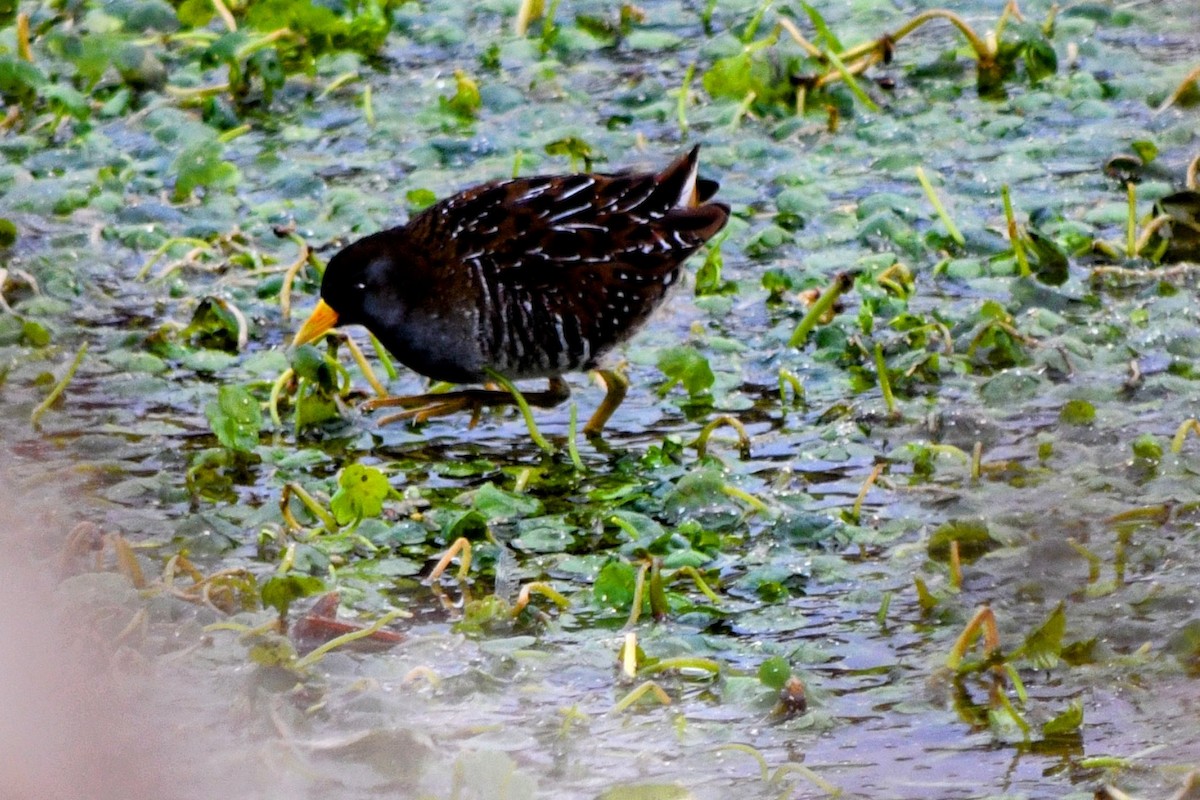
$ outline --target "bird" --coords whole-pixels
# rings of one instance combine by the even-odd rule
[[[699,176],[699,145],[657,172],[589,173],[534,176],[484,183],[433,204],[403,225],[364,236],[336,253],[325,267],[317,306],[294,336],[292,347],[316,341],[335,326],[365,326],[400,363],[436,381],[465,384],[548,378],[548,389],[523,395],[528,404],[549,409],[571,396],[563,374],[594,370],[605,384],[606,396],[582,429],[589,437],[599,436],[630,388],[628,378],[602,361],[606,355],[645,324],[679,278],[685,261],[727,224],[731,207],[711,200],[720,184]],[[409,419],[418,422],[461,411],[516,404],[511,392],[483,388],[374,399],[362,404],[365,409],[397,406],[408,409],[384,420]]]

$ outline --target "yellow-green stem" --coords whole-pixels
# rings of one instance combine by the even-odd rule
[[[17,53],[19,58],[24,61],[32,64],[34,60],[31,48],[30,32],[29,23],[30,19],[28,13],[22,12],[17,15],[16,35],[17,45]]]
[[[831,309],[838,298],[853,286],[853,278],[849,273],[843,272],[836,275],[831,285],[824,290],[801,320],[788,342],[788,347],[799,347],[804,343],[821,318]]]
[[[572,402],[569,408],[569,417],[567,447],[568,451],[568,455],[575,469],[580,472],[585,471],[585,466],[582,461],[578,450],[577,439],[578,410],[576,404]]]
[[[672,705],[669,695],[654,681],[647,681],[637,687],[613,706],[612,713],[617,713],[627,709],[649,692],[664,706]]]
[[[40,418],[60,397],[74,376],[81,364],[89,346],[85,340],[78,350],[71,364],[64,375],[54,386],[46,398],[33,409],[30,417],[32,426],[36,430],[40,430]]]
[[[362,102],[364,119],[370,128],[376,126],[376,117],[373,102],[372,90],[370,84],[365,84],[362,95]]]
[[[1030,277],[1032,273],[1024,247],[1013,209],[1008,185],[1004,183],[1001,187],[1001,193],[1009,238],[1018,264],[1019,274],[1023,277]]]
[[[378,378],[356,342],[347,334],[344,339],[353,359],[359,367],[362,373],[378,397],[387,397],[387,391]]]
[[[786,388],[790,386],[792,393],[792,406],[799,405],[805,401],[805,389],[800,379],[796,374],[785,368],[781,367],[778,372],[778,379],[781,404],[786,404]]]
[[[532,440],[544,451],[549,454],[555,454],[555,449],[542,435],[537,426],[530,408],[523,395],[511,381],[493,370],[487,369],[489,378],[506,390],[510,392],[522,415],[526,424]]]
[[[746,491],[739,488],[728,485],[722,485],[722,492],[730,497],[741,500],[746,503],[759,512],[765,512],[769,510],[769,506],[763,501]]]
[[[922,167],[918,166],[915,171],[917,178],[939,217],[943,223],[952,239],[961,247],[965,245],[965,239],[951,218],[941,201],[934,188],[928,179]]]
[[[635,582],[634,593],[631,604],[631,609],[629,617],[626,624],[626,628],[631,628],[638,622],[645,592],[646,580],[650,567],[650,563],[643,563],[640,567],[637,574]]]
[[[358,80],[361,77],[357,71],[349,71],[338,76],[326,86],[318,96],[317,99],[319,101],[324,99],[329,95],[346,85]]]
[[[339,636],[320,646],[295,662],[294,669],[303,670],[318,663],[323,657],[333,650],[355,641],[372,635],[396,619],[408,615],[404,611],[394,610],[385,614],[370,626]]]
[[[831,50],[827,50],[823,53],[839,74],[855,96],[871,111],[878,112],[879,108],[860,85],[854,76],[839,57]]]
[[[889,416],[894,416],[896,412],[896,402],[892,389],[886,363],[883,355],[881,343],[876,342],[873,351],[879,385]]]
[[[1178,427],[1171,444],[1170,449],[1172,453],[1177,454],[1182,451],[1187,435],[1190,431],[1200,435],[1200,421],[1194,418],[1187,420]]]
[[[285,485],[284,492],[294,494],[310,512],[319,520],[326,531],[332,534],[337,532],[339,527],[333,516],[310,494],[300,484],[292,482]],[[287,499],[285,495],[283,502]]]
[[[731,121],[730,126],[733,130],[739,128],[742,119],[748,112],[751,106],[757,97],[755,91],[749,91],[745,96],[737,108]]]
[[[690,565],[686,565],[678,569],[671,578],[673,579],[681,575],[690,577],[697,588],[701,592],[714,603],[719,603],[720,599],[707,584],[696,568]]]
[[[295,374],[293,369],[289,367],[276,380],[272,386],[269,399],[269,414],[272,421],[276,428],[282,428],[282,423],[278,408],[279,400],[284,386],[293,378]]]
[[[734,429],[738,435],[740,452],[743,458],[749,458],[751,443],[750,438],[743,424],[733,416],[726,414],[717,417],[705,425],[700,432],[695,443],[698,457],[703,459],[707,453],[708,440],[716,429],[723,426],[728,426]]]
[[[677,113],[678,123],[681,134],[686,135],[689,129],[686,113],[686,108],[690,93],[690,86],[694,77],[695,69],[695,64],[690,64],[686,69],[677,103]]]
[[[221,143],[227,143],[248,133],[252,130],[251,124],[243,124],[218,135],[217,140]]]
[[[720,664],[716,660],[694,656],[681,656],[662,659],[643,667],[639,672],[643,675],[651,675],[670,670],[698,670],[707,672],[715,675],[720,673]]]
[[[1136,226],[1137,222],[1136,203],[1136,189],[1132,181],[1126,184],[1127,192],[1128,206],[1126,240],[1126,256],[1129,258],[1135,258],[1137,254]]]

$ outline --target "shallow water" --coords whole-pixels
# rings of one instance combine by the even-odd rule
[[[978,99],[969,62],[948,70],[938,59],[958,41],[934,25],[899,43],[879,114],[852,105],[832,134],[825,118],[753,114],[731,127],[737,102],[710,100],[695,79],[686,141],[675,119],[682,67],[727,55],[753,4],[718,3],[709,39],[693,4],[643,3],[648,20],[615,51],[569,27],[547,55],[507,33],[515,6],[404,5],[379,64],[344,55],[319,61],[314,77],[292,76],[271,109],[222,150],[239,171],[237,186],[182,205],[166,201],[176,143],[203,136],[196,113],[150,97],[144,109],[53,137],[4,135],[0,214],[18,225],[17,244],[0,252],[9,303],[51,334],[43,346],[16,327],[0,328],[3,451],[11,639],[10,686],[27,686],[30,711],[0,730],[13,743],[40,713],[66,735],[24,742],[10,771],[44,796],[353,797],[598,797],[617,786],[680,786],[628,797],[819,796],[825,792],[788,766],[800,764],[854,798],[1086,797],[1106,782],[1147,797],[1168,796],[1200,758],[1195,683],[1197,437],[1155,462],[1134,458],[1133,441],[1148,433],[1164,446],[1195,409],[1195,288],[1188,279],[1118,288],[1091,282],[1094,259],[1076,255],[1060,288],[1013,278],[998,187],[1008,183],[1021,219],[1038,209],[1105,239],[1124,241],[1125,190],[1101,166],[1142,139],[1159,150],[1138,190],[1138,212],[1177,187],[1200,146],[1196,106],[1153,112],[1190,68],[1200,15],[1193,3],[1075,6],[1057,20],[1058,74],[1037,87],[1015,83],[1004,101]],[[287,364],[282,348],[316,291],[302,279],[287,321],[268,283],[297,253],[271,226],[290,222],[327,259],[337,242],[402,220],[412,188],[444,193],[507,174],[571,169],[543,146],[569,135],[589,141],[603,169],[655,166],[694,141],[736,215],[721,252],[737,293],[696,298],[688,284],[622,352],[635,385],[601,446],[579,441],[584,473],[540,452],[515,413],[387,428],[356,412],[316,433],[267,424],[254,461],[187,482],[214,439],[204,411],[221,383],[249,385],[261,401]],[[997,300],[1029,343],[1022,364],[950,368],[900,399],[900,420],[888,418],[869,356],[855,364],[826,338],[799,350],[785,345],[803,310],[792,293],[770,305],[760,275],[780,269],[800,288],[825,285],[839,269],[871,269],[892,253],[916,276],[907,311],[940,319],[963,352],[984,301]],[[342,593],[342,617],[367,622],[394,608],[414,615],[393,625],[407,639],[385,653],[332,652],[304,675],[269,666],[232,624],[260,627],[276,615],[256,600],[238,614],[174,595],[190,578],[158,579],[170,558],[185,552],[202,574],[241,568],[263,585],[290,556],[294,574],[314,574]],[[720,672],[653,675],[673,701],[613,711],[634,685],[618,674],[626,614],[595,601],[591,588],[607,558],[635,565],[642,551],[679,560],[699,552],[721,600],[712,605],[688,582],[671,585],[669,619],[633,625],[646,656],[713,658]],[[406,501],[389,500],[385,520],[362,529],[384,552],[329,542],[297,506],[307,531],[288,534],[278,503],[288,481],[328,498],[339,470],[354,460],[379,467]],[[1063,603],[1066,643],[1091,643],[1091,658],[1043,667],[1015,660],[1027,697],[985,671],[954,678],[944,665],[953,641],[978,605],[995,610],[1003,652],[1012,652]],[[463,625],[465,597],[512,596],[531,580],[551,581],[570,603],[480,630]],[[179,334],[206,293],[230,299],[249,319],[249,346],[231,355]],[[960,591],[926,545],[944,521],[981,518],[1000,547],[966,565]],[[706,356],[716,376],[712,406],[690,404],[681,388],[658,395],[660,351],[684,341]],[[479,556],[469,584],[421,582],[470,509],[483,514],[497,545],[469,526]],[[259,269],[239,262],[237,249],[175,267],[181,248],[135,278],[164,236],[209,236],[239,227]],[[139,594],[117,573],[110,543],[62,554],[67,534],[81,520],[130,541],[150,585]],[[807,686],[808,712],[782,721],[756,671],[769,656],[783,656]],[[884,3],[823,12],[845,43],[893,29],[907,16]],[[437,110],[459,67],[479,79],[484,105],[473,124],[452,124]],[[870,289],[859,287],[832,326],[904,356],[884,310],[870,334],[854,324]],[[929,173],[968,243],[946,264],[946,234],[912,173],[919,164]],[[741,459],[728,428],[715,433],[706,462],[689,443],[719,411],[737,416],[751,434],[751,458]],[[28,416],[84,340],[91,346],[64,399],[31,431]],[[949,451],[920,474],[906,445],[950,444],[967,453],[981,441],[983,477]],[[1051,740],[1039,727],[1077,701],[1084,712],[1077,734]],[[497,514],[477,498],[485,484],[538,501]],[[569,430],[567,407],[535,413],[542,432],[561,446]],[[781,366],[799,376],[806,403],[785,409],[777,390]],[[1033,727],[1027,737],[995,711],[999,686]],[[570,377],[580,412],[589,413],[603,393],[581,376]],[[876,463],[886,466],[852,525],[844,520]],[[1085,425],[1064,421],[1064,405],[1085,399],[1096,411]],[[62,713],[64,696],[110,698],[76,716]],[[310,97],[354,68],[361,78],[315,103]],[[392,391],[420,392],[424,381],[402,369]],[[498,73],[478,66],[490,42],[500,42]],[[579,3],[558,16],[611,13],[605,4]],[[72,189],[87,195],[71,214],[53,213]],[[363,119],[361,87],[371,84],[376,123]],[[770,247],[768,228],[784,221],[791,239]],[[749,493],[763,508],[711,488],[721,483]],[[940,600],[923,611],[914,575]],[[986,7],[967,18],[986,29],[996,15]],[[36,278],[40,295],[17,279],[19,269]],[[209,82],[183,68],[171,81]]]

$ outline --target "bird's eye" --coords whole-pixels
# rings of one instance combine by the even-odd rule
[[[354,284],[354,288],[361,291],[366,289],[366,285],[363,281],[358,283]]]

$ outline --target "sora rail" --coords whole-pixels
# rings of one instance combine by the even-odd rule
[[[549,378],[549,389],[524,395],[529,404],[552,408],[570,394],[563,373],[596,369],[606,385],[606,396],[583,430],[597,436],[625,396],[628,382],[620,373],[601,367],[601,357],[643,325],[678,278],[684,261],[727,224],[729,206],[709,201],[719,184],[698,176],[698,146],[658,173],[590,174],[531,177],[478,185],[432,206],[403,226],[373,234],[348,245],[331,259],[324,274],[319,304],[294,337],[293,346],[313,341],[336,325],[360,324],[373,333],[396,358],[414,371],[439,381],[480,384],[497,374],[511,380]],[[408,409],[387,419],[423,420],[460,411],[515,403],[510,393],[482,388],[375,400],[364,407],[400,406]]]

